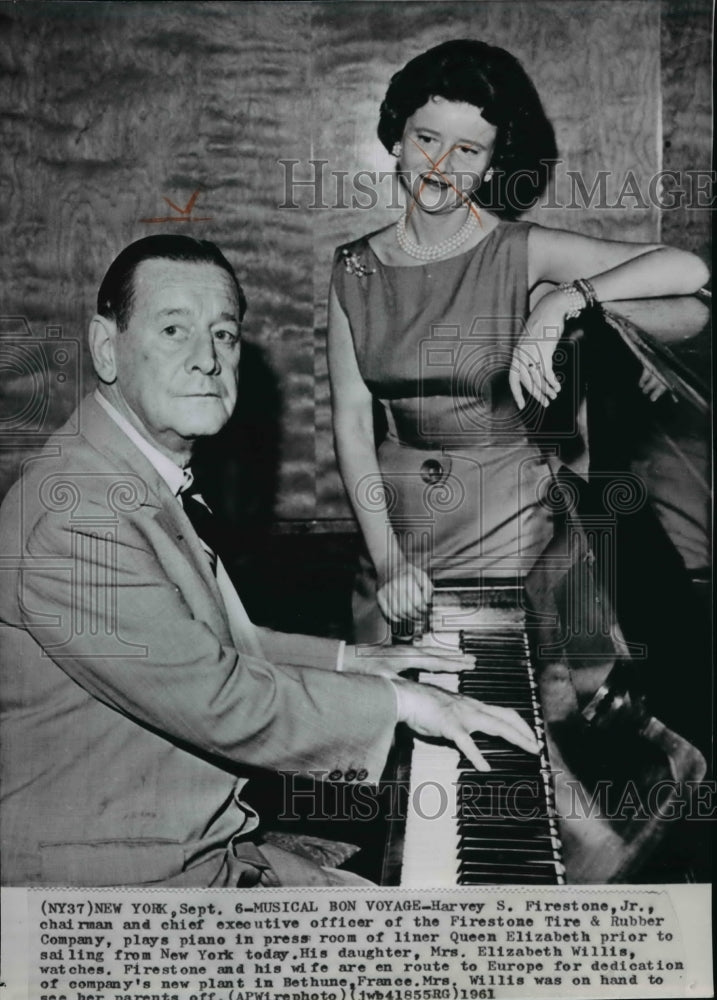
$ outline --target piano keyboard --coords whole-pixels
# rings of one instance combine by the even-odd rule
[[[419,680],[491,703],[514,708],[535,730],[540,748],[537,757],[495,737],[476,733],[476,743],[491,766],[491,772],[477,772],[466,758],[456,750],[414,738],[400,884],[404,886],[502,884],[565,884],[565,877],[543,726],[525,629],[514,619],[495,628],[481,627],[460,633],[463,650],[475,656],[475,669],[459,674],[421,674]]]

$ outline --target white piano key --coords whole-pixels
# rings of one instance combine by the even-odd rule
[[[404,858],[401,880],[402,885],[416,887],[456,885],[458,871],[457,783],[459,754],[453,747],[438,746],[415,737],[411,764],[411,772],[405,831]],[[418,676],[419,683],[428,683],[454,693],[458,691],[459,675],[422,672]]]
[[[459,752],[449,747],[432,745],[416,738],[414,744],[406,822],[404,852],[401,885],[415,887],[450,886],[457,884],[458,864],[458,836],[456,779],[458,774]]]

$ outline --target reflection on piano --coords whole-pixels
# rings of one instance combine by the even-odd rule
[[[553,410],[558,446],[553,449],[555,537],[523,584],[492,581],[445,581],[436,592],[428,634],[433,644],[460,645],[476,657],[476,669],[461,676],[421,677],[486,701],[515,707],[536,729],[542,748],[538,759],[480,733],[476,739],[493,770],[477,774],[456,750],[405,735],[398,746],[395,777],[406,785],[405,819],[390,817],[382,877],[384,884],[420,885],[637,881],[708,879],[709,860],[699,799],[710,750],[711,665],[709,603],[703,596],[709,576],[709,492],[707,394],[702,379],[709,370],[709,313],[702,301],[694,298],[622,304],[572,335],[581,364],[574,367],[587,396],[563,391],[559,402],[578,401],[570,420],[580,417],[582,436],[591,446],[581,453],[574,436],[560,443],[560,406]],[[636,383],[645,364],[663,379],[666,393],[654,404],[643,398]],[[541,428],[546,452],[550,453],[550,423]]]

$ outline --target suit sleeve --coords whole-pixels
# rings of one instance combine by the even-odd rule
[[[132,520],[122,520],[119,537],[106,542],[72,525],[63,515],[45,513],[29,535],[18,597],[25,627],[54,662],[93,697],[167,738],[240,764],[299,771],[366,770],[370,781],[379,780],[392,739],[395,722],[395,699],[389,680],[347,675],[309,667],[300,670],[239,653],[205,623],[193,617],[177,586],[168,579],[156,553]],[[326,653],[335,643],[320,643]]]
[[[336,671],[341,643],[335,640],[302,634],[281,632],[265,627],[257,627],[257,632],[266,657],[271,663],[304,667],[314,667],[325,670]]]

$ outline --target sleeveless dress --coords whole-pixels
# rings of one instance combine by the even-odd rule
[[[478,245],[455,257],[419,265],[399,266],[382,264],[370,247],[370,235],[336,249],[332,282],[349,321],[359,370],[369,390],[384,408],[387,431],[377,450],[382,482],[369,475],[358,484],[354,503],[370,509],[385,500],[390,516],[387,532],[397,534],[406,557],[424,568],[432,579],[524,577],[552,536],[552,518],[540,498],[549,486],[548,464],[531,438],[522,414],[536,411],[529,404],[521,415],[510,392],[508,373],[514,347],[528,311],[527,244],[530,223],[501,221]],[[377,605],[375,573],[368,557],[362,557],[353,599],[355,642],[388,642],[391,633]]]

